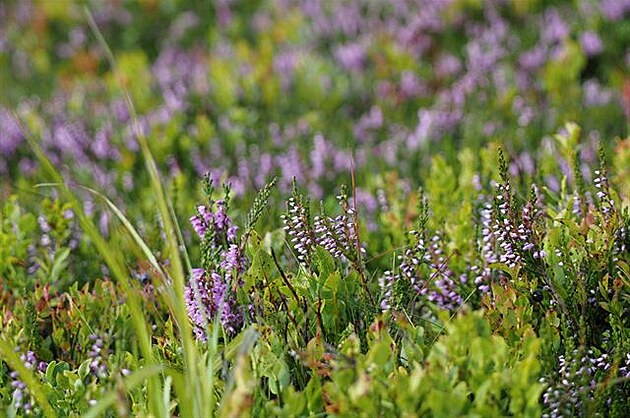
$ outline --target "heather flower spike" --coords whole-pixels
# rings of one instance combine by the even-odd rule
[[[287,202],[287,212],[281,217],[284,224],[284,230],[287,235],[290,246],[296,254],[299,263],[305,265],[310,264],[310,258],[314,245],[316,244],[315,233],[311,225],[309,208],[302,195],[298,193],[295,177],[294,179],[292,195]]]
[[[193,269],[185,292],[188,314],[194,325],[194,331],[197,338],[203,341],[207,341],[206,330],[211,319],[218,317],[228,335],[236,333],[242,325],[244,317],[244,308],[237,303],[236,296],[236,290],[241,283],[241,277],[248,267],[249,262],[243,253],[243,249],[238,245],[237,233],[238,229],[227,212],[230,191],[229,187],[224,187],[225,199],[214,201],[211,196],[214,191],[211,180],[207,177],[205,181],[205,190],[209,202],[207,206],[201,205],[197,207],[197,214],[190,218],[192,226],[201,239],[202,261],[202,268]]]

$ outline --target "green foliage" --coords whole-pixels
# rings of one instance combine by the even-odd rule
[[[311,10],[284,2],[248,1],[199,5],[182,0],[111,3],[94,14],[83,3],[27,2],[22,16],[17,3],[0,7],[0,84],[7,86],[0,109],[0,147],[10,155],[0,161],[0,411],[10,417],[329,416],[626,416],[630,405],[630,138],[620,138],[629,93],[623,53],[630,32],[628,20],[610,21],[567,2],[512,1],[497,6],[495,29],[513,31],[500,49],[461,40],[483,29],[485,2],[457,0],[440,11],[447,28],[415,32],[409,43],[423,51],[402,48],[395,32],[381,32],[369,42],[353,38],[353,29],[329,33],[312,22]],[[540,24],[532,24],[532,15],[556,12],[577,17],[562,36],[545,46],[543,64],[511,66],[536,50]],[[200,240],[187,221],[219,208],[234,230],[207,228]],[[494,69],[467,88],[475,51],[500,55]],[[203,319],[207,340],[195,340],[193,300],[218,306]],[[601,53],[587,57],[580,36],[596,30],[606,47]],[[380,19],[393,13],[391,5],[367,2],[356,11]],[[240,308],[238,327],[229,329],[221,314],[226,305]],[[213,273],[231,276],[219,301]],[[450,57],[463,67],[443,75],[440,63]],[[607,101],[601,105],[585,87],[591,81]],[[322,2],[323,13],[334,19],[337,2]],[[203,267],[202,280],[194,287],[194,266]],[[359,50],[360,59],[345,66],[341,61]]]

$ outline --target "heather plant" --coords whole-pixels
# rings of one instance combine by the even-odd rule
[[[137,2],[7,2],[0,4],[0,82],[6,88],[0,103],[0,410],[11,416],[435,416],[627,416],[630,396],[630,171],[628,51],[628,6],[622,1],[529,2],[517,1],[406,0],[389,2],[221,1],[198,5],[160,0]]]

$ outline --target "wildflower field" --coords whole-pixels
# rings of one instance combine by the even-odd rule
[[[0,7],[0,417],[269,417],[328,416],[359,417],[628,417],[630,411],[630,0],[5,0]]]

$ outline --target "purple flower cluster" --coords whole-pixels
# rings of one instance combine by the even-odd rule
[[[6,156],[7,155],[12,155],[16,150],[25,140],[23,133],[14,117],[6,107],[0,106],[0,126],[3,129],[0,129],[0,155]]]
[[[497,193],[495,197],[495,212],[489,212],[490,208],[487,205],[482,214],[482,228],[483,253],[488,262],[497,262],[506,264],[511,269],[517,268],[521,262],[524,253],[530,253],[534,259],[544,258],[546,254],[544,250],[540,249],[533,234],[533,222],[539,216],[538,193],[536,185],[532,186],[533,201],[529,201],[523,208],[519,218],[511,207],[511,200],[510,183],[497,184]],[[493,239],[498,247],[495,251],[492,247]],[[491,221],[491,228],[487,227]]]
[[[542,397],[545,412],[542,417],[549,418],[557,418],[565,416],[574,416],[582,411],[583,399],[594,400],[598,383],[609,377],[612,367],[611,358],[606,352],[596,357],[592,349],[581,355],[580,350],[574,350],[570,356],[560,355],[558,359],[558,373],[552,377],[540,379],[540,383],[548,385]],[[630,378],[630,354],[627,354],[622,360],[617,373],[620,378]]]
[[[494,263],[498,262],[499,256],[496,251],[496,239],[493,230],[493,205],[488,201],[481,211],[481,256],[483,263],[483,267],[475,266],[471,266],[471,271],[475,276],[474,282],[481,293],[489,293],[492,274],[492,270],[489,266]]]
[[[281,217],[284,224],[284,231],[289,238],[290,244],[301,264],[308,265],[310,261],[310,256],[315,245],[321,246],[337,259],[352,262],[357,261],[366,251],[363,245],[359,246],[359,256],[356,252],[357,248],[357,238],[356,210],[348,204],[345,188],[344,187],[337,197],[342,213],[334,217],[323,214],[314,218],[311,224],[309,210],[302,198],[295,193],[287,202],[287,213]],[[363,199],[368,206],[375,210],[376,203]]]
[[[431,241],[425,258],[431,268],[431,274],[429,280],[431,283],[424,285],[419,294],[427,296],[427,300],[434,303],[441,308],[450,311],[454,311],[463,303],[463,299],[458,292],[460,284],[464,284],[466,280],[466,276],[461,276],[457,279],[461,283],[457,283],[454,279],[455,273],[448,267],[448,263],[443,250],[442,237],[440,233],[436,233],[431,237]]]
[[[101,378],[106,378],[108,375],[107,366],[105,359],[108,354],[108,349],[105,345],[103,339],[99,335],[95,334],[89,334],[89,340],[92,341],[92,345],[88,354],[90,358],[90,370],[96,377]]]
[[[293,196],[287,200],[287,214],[281,216],[284,224],[284,230],[290,239],[290,243],[297,256],[298,261],[303,264],[307,263],[316,241],[315,234],[310,224],[309,213],[308,209],[298,196]]]
[[[517,228],[518,239],[522,242],[521,252],[530,252],[535,259],[541,258],[546,255],[544,250],[537,250],[540,244],[537,237],[534,234],[534,225],[542,215],[541,208],[541,201],[538,188],[536,184],[532,184],[531,199],[523,206],[521,213],[521,220]]]
[[[475,276],[474,282],[480,292],[489,293],[493,274],[492,264],[501,263],[512,269],[519,267],[526,260],[538,260],[546,257],[546,252],[540,248],[540,238],[534,234],[535,224],[541,215],[541,206],[539,192],[536,184],[532,185],[531,198],[523,207],[520,213],[516,213],[511,206],[512,198],[509,182],[496,184],[496,194],[494,198],[494,203],[486,202],[480,212],[480,242],[478,243],[480,250],[481,265],[472,265],[470,271]]]
[[[595,173],[597,177],[593,180],[595,186],[598,190],[596,195],[600,202],[600,206],[602,212],[606,218],[610,218],[611,214],[615,209],[615,203],[611,196],[607,177],[605,172],[599,171],[601,170],[596,170]]]
[[[341,259],[348,259],[356,245],[356,226],[352,217],[354,210],[350,208],[348,214],[339,215],[334,218],[323,216],[315,216],[313,228],[316,235],[316,243],[328,251],[333,257]]]
[[[483,2],[474,18],[448,0],[399,0],[395,2],[358,5],[343,2],[279,1],[253,11],[249,25],[254,32],[271,33],[278,17],[275,10],[288,10],[303,17],[304,34],[289,42],[280,42],[264,56],[241,52],[222,32],[210,46],[199,42],[183,47],[186,32],[203,23],[202,18],[187,10],[171,21],[168,39],[160,44],[156,58],[147,68],[146,82],[155,87],[157,107],[140,108],[139,120],[143,133],[160,135],[170,122],[194,113],[201,117],[193,122],[179,124],[182,135],[190,139],[185,156],[170,152],[158,158],[170,169],[193,169],[198,176],[209,172],[216,181],[227,174],[237,194],[250,186],[261,187],[272,172],[281,172],[280,188],[287,191],[294,176],[318,199],[325,192],[321,184],[348,170],[351,157],[346,145],[322,138],[320,126],[311,126],[310,109],[278,119],[263,120],[264,136],[274,145],[273,153],[260,148],[260,131],[224,112],[210,131],[205,128],[206,98],[217,90],[207,64],[212,59],[228,62],[236,70],[230,79],[235,95],[247,103],[249,84],[262,84],[255,74],[264,74],[287,90],[306,79],[322,87],[323,95],[350,79],[363,92],[359,107],[349,109],[351,130],[360,146],[355,149],[355,167],[364,168],[376,156],[391,166],[401,163],[401,157],[429,142],[479,126],[479,113],[469,111],[472,102],[489,106],[479,133],[483,137],[494,135],[509,125],[527,127],[541,121],[553,126],[557,113],[546,111],[549,103],[547,88],[538,80],[547,62],[564,60],[570,39],[576,38],[587,56],[606,54],[606,39],[596,25],[599,14],[609,21],[619,21],[628,14],[628,0],[608,0],[595,7],[586,2],[575,8],[551,5],[514,22],[509,16],[510,6],[502,1]],[[72,161],[72,167],[110,193],[118,182],[127,192],[134,188],[132,173],[127,169],[117,172],[110,167],[138,150],[137,134],[129,122],[130,115],[123,100],[93,103],[95,88],[78,83],[67,91],[56,92],[51,100],[38,104],[27,98],[16,108],[24,120],[38,118],[37,125],[42,125],[42,145],[55,164]],[[23,137],[8,109],[0,108],[0,174],[7,174],[15,156],[24,145]],[[86,28],[78,25],[54,48],[64,60],[85,49],[101,60],[104,54],[90,42]],[[106,30],[136,18],[124,4],[105,3],[94,7],[95,20]],[[617,102],[617,93],[595,75],[582,85],[584,101],[590,107]],[[28,3],[2,11],[20,27],[27,27],[37,14],[34,6]],[[411,64],[392,71],[383,50],[392,51],[395,61],[425,63],[433,71]],[[391,110],[402,104],[411,109],[412,120],[391,120]],[[27,51],[8,47],[12,66],[24,60],[32,67]],[[233,11],[231,2],[220,2],[220,21],[229,25]],[[37,167],[27,154],[16,160],[26,173]],[[235,149],[217,139],[234,135],[245,138]],[[523,29],[516,26],[537,28],[538,38],[518,37]],[[354,98],[354,88],[334,91],[350,104]],[[338,80],[315,69],[321,65],[337,69]],[[462,42],[451,46],[449,33],[462,33]],[[495,96],[500,104],[506,112],[495,111],[491,102]],[[84,112],[76,110],[76,102],[85,102],[90,101]],[[269,61],[269,68],[257,68],[258,63]],[[572,27],[581,27],[580,33],[573,33]],[[364,83],[370,83],[376,87],[368,90]],[[582,24],[570,25],[576,18]],[[99,114],[98,122],[89,116]],[[309,142],[305,148],[296,143]]]
[[[595,56],[599,54],[603,51],[603,44],[601,39],[597,33],[590,31],[586,31],[580,35],[579,40],[581,46],[586,56],[591,57]]]
[[[380,307],[383,312],[389,311],[392,307],[392,302],[394,287],[394,285],[397,279],[396,275],[389,270],[386,270],[383,274],[378,280],[379,287],[381,288],[381,293],[382,295],[380,303]]]
[[[401,280],[407,281],[415,292],[438,307],[450,311],[455,311],[463,302],[463,298],[458,294],[460,284],[464,284],[467,280],[467,276],[463,275],[458,278],[459,284],[454,278],[455,274],[448,266],[448,262],[441,245],[442,238],[440,233],[434,234],[427,244],[424,239],[423,234],[417,231],[409,231],[415,240],[414,244],[405,250],[404,254],[398,257],[401,262],[398,268],[399,272],[385,271],[383,276],[378,280],[383,295],[380,304],[382,311],[391,310],[396,283]],[[422,265],[428,267],[423,269]]]
[[[227,205],[224,200],[214,201],[214,211],[206,206],[201,205],[197,207],[198,214],[191,217],[190,221],[195,231],[201,239],[205,238],[207,233],[210,232],[213,238],[212,245],[214,249],[220,248],[224,243],[236,243],[238,226],[234,225],[227,213]]]
[[[227,205],[225,201],[221,200],[213,203],[210,207],[202,206],[197,207],[198,214],[190,218],[193,228],[202,240],[203,268],[196,268],[192,270],[189,282],[185,289],[185,297],[187,304],[187,310],[194,326],[194,332],[197,338],[203,341],[207,340],[206,330],[209,321],[218,316],[221,323],[226,331],[231,334],[236,333],[243,323],[244,315],[242,307],[238,305],[234,295],[234,290],[240,283],[240,276],[247,268],[248,262],[237,242],[237,228],[227,213]]]
[[[519,235],[512,218],[510,204],[511,204],[510,183],[504,184],[497,184],[497,193],[495,197],[496,201],[497,215],[492,226],[492,231],[496,239],[497,244],[500,249],[498,262],[506,264],[509,268],[513,269],[517,267],[521,260],[521,258],[517,251],[516,244],[518,239],[524,239]]]
[[[27,390],[25,383],[20,380],[17,372],[13,371],[10,374],[11,382],[11,386],[14,390],[12,395],[15,407],[18,409],[23,409],[26,414],[32,413],[33,407],[33,400]],[[20,359],[28,370],[35,370],[41,372],[45,372],[48,366],[48,363],[43,361],[38,360],[33,351],[28,351],[24,354],[20,354]]]
[[[602,0],[600,6],[603,16],[610,21],[616,22],[621,20],[626,16],[630,15],[630,0]]]

